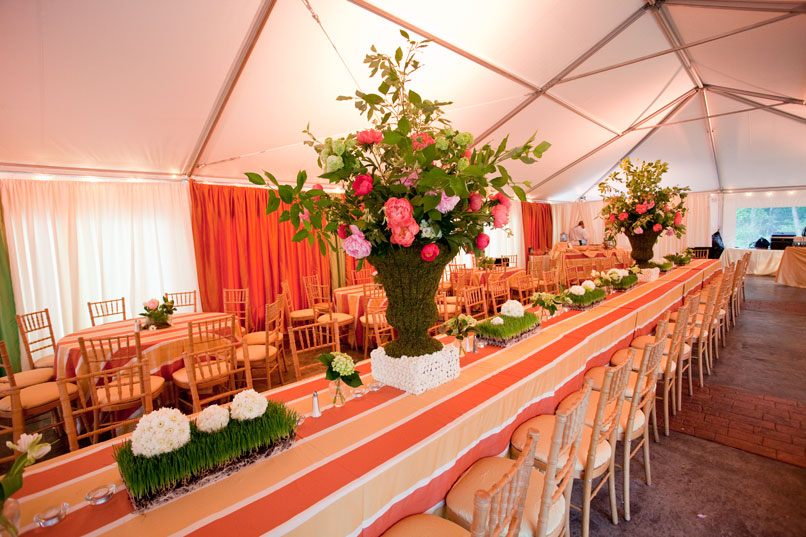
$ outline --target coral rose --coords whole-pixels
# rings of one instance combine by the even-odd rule
[[[415,150],[421,150],[436,142],[428,133],[417,133],[411,136],[413,149]]]
[[[389,198],[384,205],[384,213],[387,219],[388,225],[391,228],[399,227],[407,224],[413,220],[413,209],[411,203],[406,198]]]
[[[143,303],[144,307],[150,310],[154,310],[158,308],[159,304],[159,302],[155,299],[151,299],[148,301]]]
[[[357,176],[353,183],[352,187],[357,195],[363,196],[369,193],[373,190],[373,179],[371,175],[366,174],[362,174]]]
[[[640,204],[637,204],[635,209],[638,214],[643,214],[647,212],[647,205],[644,203]]]
[[[396,226],[391,228],[392,234],[390,241],[393,244],[397,244],[408,248],[413,242],[416,235],[419,231],[419,226],[412,218],[409,222],[401,226]]]
[[[627,212],[623,212],[619,214],[618,218],[620,221],[624,221],[628,218],[628,214]]]
[[[677,211],[675,214],[674,223],[675,226],[679,226],[681,225],[683,220],[683,216],[681,212]]]
[[[468,211],[472,211],[474,212],[480,210],[483,204],[483,199],[481,195],[476,192],[472,192],[469,197],[469,202]]]
[[[434,260],[439,254],[439,249],[438,245],[432,243],[423,247],[421,251],[421,258],[425,261],[429,262]]]
[[[342,224],[337,228],[337,232],[338,236],[342,239],[346,239],[348,236],[348,227],[346,224]]]
[[[501,228],[505,226],[509,221],[509,210],[504,204],[500,204],[492,207],[491,212],[493,216],[495,228]]]
[[[488,246],[490,241],[490,237],[484,233],[480,233],[476,238],[475,244],[477,249],[483,249]]]
[[[496,195],[491,198],[491,199],[499,201],[500,204],[504,206],[508,209],[510,209],[511,205],[512,202],[510,198],[501,193],[497,193]]]
[[[615,221],[616,219],[616,215],[614,214],[610,214],[609,217],[609,222],[611,223]]]
[[[663,227],[661,224],[657,223],[652,228],[654,232],[659,232],[661,231]]]
[[[383,134],[379,131],[375,129],[370,129],[362,131],[357,134],[357,142],[361,144],[366,144],[368,145],[381,143],[383,139]]]

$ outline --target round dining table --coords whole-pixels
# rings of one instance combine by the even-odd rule
[[[182,353],[188,350],[188,323],[218,318],[229,314],[219,312],[173,314],[171,327],[155,330],[142,329],[140,333],[142,356],[149,361],[151,375],[159,375],[170,381],[171,374],[182,367]],[[139,317],[99,325],[83,329],[59,339],[56,344],[56,370],[59,378],[72,378],[79,374],[86,373],[86,365],[83,363],[78,338],[109,338],[130,335],[135,331],[135,322],[143,320]],[[239,324],[235,322],[237,337],[241,336]]]

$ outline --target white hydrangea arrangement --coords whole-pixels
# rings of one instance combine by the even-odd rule
[[[342,377],[350,376],[355,371],[355,365],[352,357],[346,354],[338,352],[333,352],[334,357],[331,363],[331,367]]]
[[[225,428],[229,424],[230,415],[228,410],[218,405],[210,405],[201,412],[196,418],[195,423],[200,432],[211,433],[217,432]]]
[[[504,320],[500,317],[497,316],[490,320],[490,323],[494,325],[499,326],[504,324]]]
[[[268,406],[268,400],[253,389],[249,389],[238,393],[234,397],[230,407],[230,412],[232,419],[239,421],[247,421],[261,416],[265,413]]]
[[[519,302],[515,300],[507,300],[501,307],[501,314],[510,317],[517,317],[519,318],[524,316],[524,309],[523,305]]]
[[[581,285],[585,290],[589,290],[590,291],[595,290],[596,286],[594,282],[590,280],[585,280]]]
[[[579,296],[583,296],[585,293],[585,288],[580,285],[574,285],[570,287],[568,291],[572,294]]]
[[[131,438],[131,446],[133,454],[149,458],[179,449],[190,441],[190,422],[187,416],[175,408],[165,407],[141,417]]]
[[[338,352],[333,352],[320,355],[317,359],[327,367],[325,378],[332,381],[343,382],[349,386],[354,388],[363,385],[359,374],[355,369],[355,365],[352,357],[344,353]]]

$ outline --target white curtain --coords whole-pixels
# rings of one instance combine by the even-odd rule
[[[87,302],[125,297],[127,318],[137,315],[142,309],[142,302],[165,292],[189,291],[198,288],[191,226],[188,185],[184,183],[103,182],[3,179],[0,183],[15,299],[18,313],[49,308],[56,338],[90,325]]]

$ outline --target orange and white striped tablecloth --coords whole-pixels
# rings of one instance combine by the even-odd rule
[[[416,397],[387,386],[335,409],[326,405],[321,418],[309,418],[299,427],[297,443],[289,450],[248,467],[231,476],[142,515],[134,514],[125,491],[116,493],[106,505],[89,506],[82,500],[86,492],[100,484],[122,482],[111,455],[116,439],[38,464],[26,470],[24,486],[16,496],[21,502],[23,528],[31,535],[114,535],[118,537],[146,535],[203,536],[230,535],[377,536],[402,517],[436,506],[461,474],[474,460],[503,452],[515,427],[534,416],[552,411],[561,399],[581,386],[585,369],[606,363],[615,350],[627,346],[636,332],[654,324],[665,309],[681,305],[685,293],[692,292],[720,268],[717,261],[699,260],[684,269],[675,270],[654,282],[641,284],[627,293],[610,296],[604,304],[585,312],[570,311],[545,322],[540,333],[508,349],[489,347],[463,357],[461,377]],[[266,395],[307,414],[312,390],[327,394],[327,380],[319,376],[270,391]],[[72,505],[70,514],[59,525],[46,529],[32,529],[32,515],[62,501]],[[364,379],[369,381],[371,365],[365,361],[357,366]]]
[[[190,322],[206,320],[220,317],[227,314],[216,312],[176,314],[172,317],[173,326],[158,330],[142,330],[140,339],[144,358],[149,360],[151,373],[170,379],[171,373],[181,367],[182,355],[187,349],[188,326]],[[57,370],[58,375],[70,378],[76,376],[76,371],[85,372],[78,341],[79,337],[87,338],[124,336],[133,333],[135,318],[103,324],[84,329],[61,338],[56,344]]]

